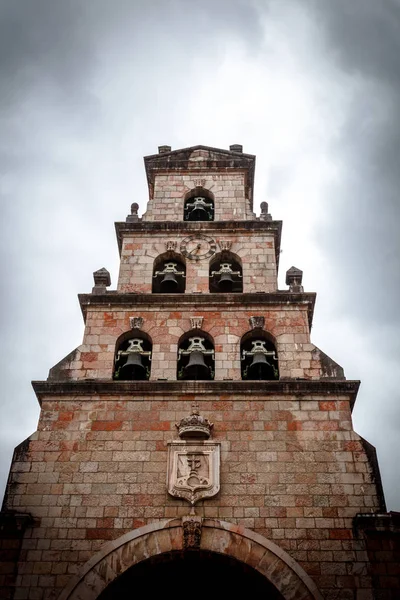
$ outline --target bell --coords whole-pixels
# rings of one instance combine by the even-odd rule
[[[163,293],[174,293],[178,291],[178,282],[173,272],[166,272],[160,284],[160,291]]]
[[[222,273],[222,274],[217,284],[217,286],[221,292],[231,292],[233,288],[234,281],[231,275],[228,271],[227,273]]]
[[[209,214],[207,210],[202,206],[198,205],[189,213],[188,218],[189,221],[208,221],[209,219]]]
[[[207,380],[211,379],[210,375],[210,371],[205,363],[202,351],[195,350],[190,353],[189,357],[189,361],[183,371],[183,379],[188,380]]]
[[[121,367],[119,379],[124,380],[146,380],[147,378],[146,370],[142,363],[141,357],[138,352],[133,352],[128,355],[126,363]]]
[[[254,354],[252,363],[248,368],[248,375],[247,379],[254,380],[268,380],[273,379],[273,370],[264,353],[258,352]]]

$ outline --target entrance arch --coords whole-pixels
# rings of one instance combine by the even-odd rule
[[[274,543],[246,528],[219,520],[204,519],[201,524],[201,537],[189,549],[185,548],[185,537],[182,519],[172,519],[155,523],[136,529],[107,544],[85,564],[78,575],[72,579],[59,596],[59,600],[108,600],[108,598],[123,598],[123,588],[137,577],[152,577],[166,571],[164,565],[169,562],[172,573],[183,573],[182,569],[188,567],[188,572],[198,572],[198,585],[202,583],[210,590],[212,585],[203,569],[207,562],[215,571],[221,568],[221,575],[235,572],[236,581],[244,578],[272,600],[322,600],[322,596],[314,583],[301,567],[284,551]]]

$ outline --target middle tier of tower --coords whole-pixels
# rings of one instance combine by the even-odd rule
[[[281,221],[257,221],[239,222],[225,221],[208,223],[163,223],[139,222],[117,223],[116,227],[121,259],[118,284],[118,292],[155,293],[207,293],[230,292],[234,293],[273,292],[277,290],[277,272],[280,249]]]

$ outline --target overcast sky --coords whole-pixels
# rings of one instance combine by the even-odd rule
[[[400,235],[400,0],[0,0],[0,169],[2,269],[0,491],[2,496],[13,448],[36,429],[39,409],[30,381],[47,379],[48,369],[82,342],[83,324],[76,294],[92,291],[93,271],[106,266],[116,287],[119,261],[113,222],[124,220],[135,200],[143,213],[148,196],[142,157],[157,152],[158,145],[169,144],[174,149],[200,144],[223,148],[235,143],[243,144],[245,153],[256,154],[255,205],[258,215],[260,202],[268,200],[273,219],[284,219],[279,284],[285,290],[285,271],[293,265],[304,271],[304,290],[318,292],[311,340],[344,367],[347,378],[363,381],[353,414],[354,429],[377,448],[388,510],[400,510],[400,396],[398,380],[400,357]]]

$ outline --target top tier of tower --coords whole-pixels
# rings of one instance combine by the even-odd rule
[[[146,211],[142,217],[142,221],[235,221],[252,220],[256,219],[252,208],[255,155],[244,154],[240,145],[232,145],[228,151],[199,145],[174,151],[168,146],[160,146],[158,154],[144,157],[149,190],[149,200]]]

